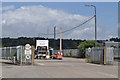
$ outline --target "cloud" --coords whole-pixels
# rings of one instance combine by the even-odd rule
[[[11,10],[15,8],[15,7],[11,5],[12,6],[5,6],[0,8],[0,10],[4,11],[9,10]]]
[[[117,27],[118,25],[118,36],[120,39],[120,23],[118,23]]]
[[[90,16],[83,16],[76,14],[71,14],[61,10],[53,9],[45,7],[41,5],[37,6],[22,6],[19,8],[13,10],[9,10],[3,13],[2,16],[2,29],[3,37],[17,37],[22,36],[31,37],[36,36],[49,37],[53,37],[53,35],[46,36],[39,33],[46,33],[44,34],[53,33],[54,26],[57,26],[57,34],[61,25],[63,27],[63,31],[66,30],[70,29],[80,24],[90,18]],[[80,27],[74,30],[68,32],[64,34],[63,35],[64,38],[68,38],[83,39],[94,39],[94,22],[92,19],[91,21],[83,26]],[[103,32],[102,31],[101,29],[101,32],[99,27],[98,32],[99,33]],[[59,37],[59,35],[56,36]],[[104,37],[105,39],[104,35],[102,38]]]

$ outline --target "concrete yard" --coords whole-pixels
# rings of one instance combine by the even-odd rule
[[[15,65],[9,64],[4,64],[3,62],[2,69],[2,77],[5,78],[117,78],[118,76],[118,65],[116,61],[114,64],[115,65],[102,65],[87,63],[86,64],[85,59],[73,58],[63,58],[63,60],[35,60],[35,65],[33,66],[26,65],[22,66]]]

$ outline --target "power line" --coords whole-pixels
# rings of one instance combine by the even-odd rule
[[[68,30],[63,31],[62,33],[64,33],[70,31],[79,27],[85,24],[94,18],[94,16],[92,17],[86,21],[79,25]],[[58,34],[60,34],[59,32]]]
[[[61,32],[64,33],[70,31],[79,27],[85,24],[91,20],[96,16],[94,14],[94,16],[84,22],[79,25],[67,30]],[[39,33],[39,34],[46,35],[54,35],[54,33],[48,34],[43,33]],[[61,33],[56,33],[56,35],[59,34]]]

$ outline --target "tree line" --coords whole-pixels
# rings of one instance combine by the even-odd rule
[[[13,46],[23,45],[24,46],[26,44],[28,44],[36,46],[36,40],[49,40],[49,46],[53,48],[56,47],[54,48],[59,49],[60,44],[58,43],[60,43],[60,39],[56,39],[55,41],[53,38],[49,38],[35,37],[25,37],[11,38],[7,37],[9,38],[1,38],[2,42],[2,47],[6,47]],[[78,40],[74,39],[65,39],[61,40],[63,41],[63,49],[75,49],[81,44],[79,43],[83,42],[87,40],[83,40],[77,39]],[[110,41],[115,41],[116,42],[120,41],[120,38],[111,38]],[[102,44],[106,41],[108,40],[97,40],[98,43]],[[54,47],[54,40],[55,42],[56,43]]]

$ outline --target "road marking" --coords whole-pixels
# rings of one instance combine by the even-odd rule
[[[44,66],[46,64],[38,63],[36,64]]]
[[[52,64],[65,64],[63,63],[49,63]]]
[[[105,65],[95,64],[91,63],[87,63],[87,64],[95,66],[103,66]]]

